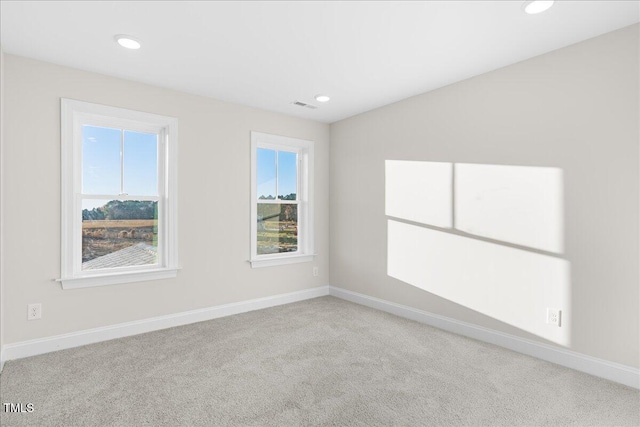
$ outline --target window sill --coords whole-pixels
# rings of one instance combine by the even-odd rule
[[[303,255],[280,256],[274,257],[253,259],[249,261],[252,268],[257,268],[274,266],[290,264],[298,263],[309,262],[313,261],[315,254],[305,254]]]
[[[121,273],[116,273],[97,275],[67,278],[56,279],[57,282],[61,282],[63,290],[100,286],[118,284],[156,280],[161,279],[172,278],[177,276],[178,269],[174,268],[165,268],[161,269]]]

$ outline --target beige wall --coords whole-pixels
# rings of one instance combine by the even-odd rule
[[[554,167],[562,169],[564,180],[564,253],[553,256],[570,264],[569,301],[565,309],[571,327],[568,347],[578,352],[635,367],[639,366],[639,180],[639,73],[638,60],[639,26],[635,25],[492,72],[335,123],[331,125],[330,222],[331,285],[524,337],[544,341],[538,336],[387,275],[387,218],[385,214],[385,160],[404,160]],[[492,294],[487,297],[506,306],[512,303],[503,294]],[[537,313],[535,319],[519,319],[528,322],[544,322],[546,313]],[[454,259],[461,271],[468,267],[468,261]],[[498,263],[493,267],[499,270],[513,267]],[[488,283],[476,283],[491,289]]]
[[[5,132],[3,168],[5,180],[3,214],[6,225],[3,256],[6,303],[4,307],[5,344],[162,315],[300,290],[328,284],[328,191],[329,125],[264,111],[14,56],[5,55]],[[181,270],[176,279],[64,291],[53,280],[60,276],[60,101],[62,97],[176,117],[179,121],[179,244]],[[247,261],[250,254],[250,131],[259,131],[316,141],[316,207],[315,216],[317,257],[315,262],[267,268],[252,269]],[[42,303],[42,320],[26,321],[27,303]],[[312,277],[312,266],[319,266],[320,277]]]

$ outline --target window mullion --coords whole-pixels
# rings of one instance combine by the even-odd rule
[[[114,194],[110,195],[106,194],[84,194],[80,193],[81,200],[119,200],[124,201],[128,200],[141,201],[157,201],[161,200],[161,196],[132,195],[126,194],[120,194],[116,195]]]
[[[305,207],[298,203],[301,199],[301,189],[302,163],[302,159],[301,152],[298,150],[296,153],[297,166],[296,175],[296,200],[298,215],[298,234],[301,238],[303,244],[305,243],[306,235],[304,227],[306,225],[304,219],[304,212],[300,210],[301,206],[303,211]]]
[[[121,174],[120,179],[120,196],[124,195],[124,129],[121,129],[120,152],[120,170]]]
[[[300,150],[296,153],[297,159],[297,177],[296,200],[299,201],[301,197],[302,177],[303,167],[302,169],[303,161]]]
[[[275,200],[278,200],[278,190],[279,192],[278,186],[279,182],[278,175],[278,167],[279,161],[278,157],[279,155],[279,151],[276,150],[275,153],[275,179],[276,183],[275,196]]]

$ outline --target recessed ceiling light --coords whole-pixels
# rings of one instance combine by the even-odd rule
[[[118,44],[126,48],[131,49],[139,49],[141,46],[140,42],[131,36],[127,35],[116,35],[115,38]]]
[[[524,3],[523,6],[524,11],[529,14],[537,14],[545,11],[552,7],[554,3],[554,0],[529,0]]]
[[[318,102],[328,102],[330,99],[330,97],[326,95],[316,95],[315,98]]]

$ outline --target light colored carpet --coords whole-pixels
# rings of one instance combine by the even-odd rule
[[[466,338],[331,297],[322,298],[9,362],[0,377],[0,401],[34,403],[34,413],[1,414],[1,426],[214,426],[239,425],[276,426],[321,425],[406,426],[493,425],[516,426],[570,425],[587,426],[640,425],[640,393],[636,390],[474,340]]]

